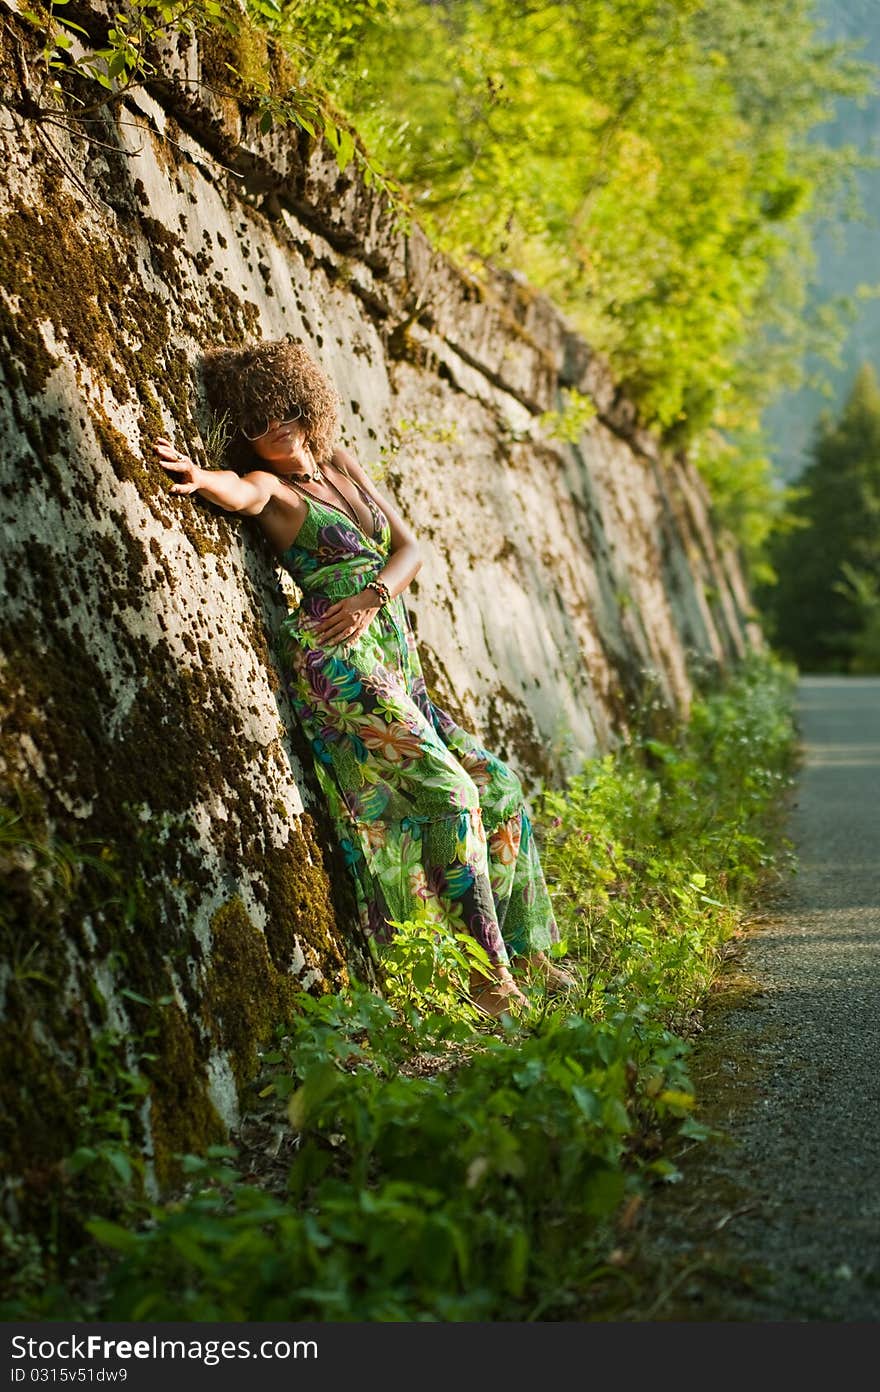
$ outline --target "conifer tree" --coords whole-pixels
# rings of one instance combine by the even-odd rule
[[[880,650],[869,633],[876,625],[874,610],[880,584],[880,389],[873,366],[864,362],[856,377],[851,392],[836,422],[826,409],[818,420],[809,462],[798,483],[803,491],[794,509],[797,526],[777,538],[771,549],[772,564],[778,575],[778,584],[754,596],[767,615],[769,636],[783,655],[795,659],[802,671],[880,671]]]

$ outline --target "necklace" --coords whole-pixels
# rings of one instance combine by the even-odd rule
[[[298,481],[320,480],[322,477],[317,465],[312,473],[301,473],[303,474],[292,473],[285,477],[281,475],[283,481],[287,481],[291,479]]]
[[[316,464],[314,472],[310,474],[282,476],[282,481],[293,488],[295,480],[297,487],[301,487],[306,494],[320,502],[326,501],[305,488],[302,480],[319,481],[328,484],[340,498],[344,505],[345,514],[352,520],[362,533],[363,528],[359,518],[350,502],[332,480],[322,472]]]

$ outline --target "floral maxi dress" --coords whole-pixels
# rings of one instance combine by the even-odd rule
[[[453,932],[472,934],[495,963],[507,963],[512,955],[545,949],[560,938],[518,776],[430,699],[402,594],[381,608],[360,637],[326,644],[302,625],[304,619],[321,618],[332,602],[360,591],[383,567],[391,550],[390,523],[374,499],[359,487],[374,522],[370,538],[335,506],[307,496],[308,517],[279,561],[303,591],[300,603],[279,625],[279,645],[285,689],[312,748],[317,778],[325,794],[346,860],[352,869],[360,922],[374,952],[392,937],[391,922],[433,920]]]

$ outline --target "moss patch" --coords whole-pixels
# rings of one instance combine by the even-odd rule
[[[550,750],[536,730],[533,718],[524,701],[502,684],[497,687],[490,696],[485,724],[487,745],[499,757],[505,760],[513,756],[525,768],[547,781],[552,781],[556,772]]]
[[[16,1123],[8,1126],[2,1154],[3,1168],[6,1174],[19,1176],[22,1184],[20,1196],[26,1204],[48,1198],[48,1190],[57,1179],[57,1161],[72,1149],[76,1139],[76,1070],[47,1055],[45,1045],[35,1037],[35,1019],[17,1002],[10,1002],[11,1009],[0,1038],[0,1104],[4,1117]]]
[[[206,1049],[197,1042],[192,1026],[175,1001],[163,1009],[162,1027],[156,1046],[157,1059],[144,1067],[154,1084],[151,1099],[151,1123],[157,1181],[164,1186],[180,1181],[182,1173],[177,1154],[189,1152],[203,1153],[209,1144],[223,1142],[227,1137],[226,1129],[209,1098],[205,1080]]]
[[[133,482],[165,526],[170,524],[164,499],[171,481],[151,452],[152,438],[166,432],[169,415],[185,434],[197,434],[194,416],[195,378],[185,350],[174,346],[168,303],[164,295],[146,288],[142,264],[148,259],[157,278],[184,300],[187,249],[179,237],[141,214],[143,262],[138,243],[129,232],[118,242],[112,227],[104,240],[86,235],[84,209],[69,193],[54,170],[41,170],[41,197],[33,203],[15,197],[12,209],[0,221],[0,275],[17,308],[0,300],[0,332],[5,340],[9,384],[31,402],[42,393],[59,359],[45,347],[40,322],[50,321],[56,338],[69,349],[71,362],[87,367],[94,381],[105,386],[120,405],[138,404],[141,456],[88,390],[80,367],[76,368],[99,441],[121,479]],[[183,323],[196,336],[241,338],[258,331],[258,311],[227,288],[211,282]],[[229,551],[233,533],[225,519],[205,529],[205,508],[178,509],[174,519],[200,554]],[[39,461],[41,442],[34,442],[34,452]]]
[[[445,672],[441,673],[439,661],[431,648],[420,640],[419,645],[419,655],[427,690],[430,698],[452,715],[456,722],[466,729],[470,727],[470,717],[458,699]]]
[[[321,852],[315,839],[312,820],[307,812],[300,817],[301,837],[291,836],[285,845],[280,847],[269,846],[263,851],[260,867],[262,884],[255,882],[254,889],[264,903],[267,912],[266,941],[274,964],[281,972],[288,969],[298,944],[305,956],[307,966],[320,969],[325,978],[325,989],[339,989],[346,981],[345,960],[340,948],[330,896],[329,880],[322,866]]]
[[[246,1077],[257,1042],[288,1007],[294,980],[286,976],[297,939],[310,965],[341,983],[345,970],[320,852],[307,819],[284,848],[265,851],[257,832],[269,815],[233,688],[207,665],[187,668],[164,641],[135,640],[119,622],[119,606],[138,597],[138,582],[148,551],[123,531],[101,537],[80,563],[62,570],[52,549],[34,542],[28,555],[37,600],[4,626],[2,644],[8,659],[0,681],[1,765],[8,804],[15,804],[9,781],[27,746],[37,749],[41,770],[39,782],[27,763],[31,803],[46,830],[80,842],[116,877],[111,884],[99,864],[85,865],[58,911],[46,917],[27,871],[22,870],[13,915],[25,936],[20,945],[4,942],[4,960],[15,962],[38,940],[42,949],[28,960],[52,985],[28,987],[42,1035],[38,1042],[22,1007],[9,1011],[0,1032],[0,1063],[7,1062],[8,1094],[1,1098],[21,1144],[6,1160],[18,1174],[38,1175],[71,1150],[74,1140],[69,1106],[75,1072],[89,1069],[91,1035],[106,1019],[102,1000],[89,986],[92,962],[101,962],[117,985],[154,1001],[177,987],[185,1001],[162,1009],[157,1020],[147,1005],[125,1000],[134,1033],[143,1037],[154,1023],[151,1106],[158,1179],[165,1184],[177,1174],[173,1151],[197,1150],[223,1134],[206,1089],[207,1040],[232,1049],[238,1079]],[[234,875],[251,874],[268,907],[275,961],[260,934],[235,944],[228,923],[221,922],[219,964],[212,964],[213,1013],[200,981],[201,948],[190,919],[214,884],[186,814],[193,801],[221,797],[231,816],[216,823],[216,844]],[[116,688],[90,650],[90,639],[64,606],[71,585],[87,597],[95,556],[117,576],[117,590],[99,594],[101,645],[138,691],[125,716],[119,721]],[[27,1067],[24,1091],[12,1086],[15,1060]],[[93,807],[85,817],[67,809],[67,797]],[[243,977],[249,981],[245,1011],[235,993]],[[61,983],[70,988],[73,1004],[60,1009]],[[29,1208],[36,1222],[48,1219],[36,1198]],[[112,735],[103,717],[110,709],[118,714]],[[231,972],[226,996],[219,984],[226,969]]]
[[[258,1065],[258,1049],[270,1041],[276,1026],[290,1023],[296,1014],[293,999],[299,987],[295,978],[278,970],[270,957],[265,936],[252,922],[241,899],[236,897],[218,909],[211,919],[212,941],[211,962],[206,981],[205,999],[210,1018],[216,1021],[217,1037],[230,1052],[233,1070],[240,1090],[255,1075]]]

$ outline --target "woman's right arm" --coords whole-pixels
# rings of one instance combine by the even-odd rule
[[[274,475],[266,471],[254,471],[243,477],[231,470],[205,470],[196,465],[186,456],[181,455],[165,437],[159,437],[154,445],[161,458],[162,466],[179,474],[179,480],[168,489],[170,493],[185,495],[197,491],[204,497],[229,511],[253,515],[261,513],[276,490],[277,482]]]

